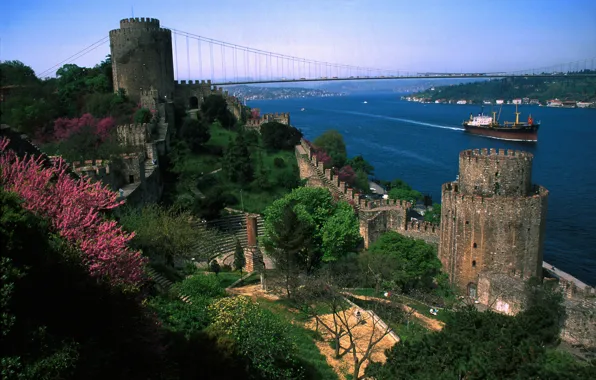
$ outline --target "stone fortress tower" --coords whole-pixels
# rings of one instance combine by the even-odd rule
[[[441,234],[438,255],[451,282],[472,298],[478,298],[477,287],[480,276],[491,274],[527,279],[534,276],[542,280],[543,244],[544,240],[548,193],[546,189],[531,182],[533,155],[526,152],[509,150],[477,149],[462,151],[459,156],[459,180],[442,185]]]
[[[173,100],[174,90],[174,77],[171,30],[160,27],[159,19],[149,18],[129,18],[120,21],[120,29],[116,29],[109,32],[113,74],[114,92],[121,88],[125,90],[127,95],[135,102],[140,102],[142,92],[146,92],[152,89],[157,91],[157,96]]]

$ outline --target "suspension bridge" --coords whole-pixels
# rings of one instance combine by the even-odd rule
[[[334,63],[276,53],[239,45],[209,38],[164,26],[172,32],[172,50],[174,70],[174,77],[177,82],[199,80],[210,80],[213,85],[229,85],[300,82],[360,80],[389,80],[447,78],[483,78],[528,77],[596,77],[596,57],[544,67],[505,72],[422,72],[414,70],[400,69],[391,70]],[[103,46],[109,42],[110,37],[106,36],[76,54],[40,73],[40,77],[52,74],[57,68],[66,63],[72,63],[81,57]]]

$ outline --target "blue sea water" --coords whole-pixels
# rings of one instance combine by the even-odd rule
[[[313,140],[325,130],[336,129],[344,136],[349,156],[361,154],[375,167],[375,177],[385,179],[401,178],[421,192],[431,194],[435,202],[440,200],[441,184],[454,180],[458,172],[458,155],[461,150],[477,148],[500,148],[529,151],[534,154],[533,182],[545,186],[550,192],[548,207],[544,260],[591,285],[596,285],[596,109],[560,109],[525,105],[520,108],[522,121],[531,113],[534,119],[542,122],[537,143],[506,141],[471,135],[464,132],[460,123],[471,114],[481,112],[478,106],[464,105],[424,104],[402,101],[397,94],[377,93],[323,98],[309,98],[251,101],[248,106],[261,109],[261,113],[276,112],[290,112],[292,125],[300,129],[308,140]],[[501,120],[514,121],[515,106],[503,106]]]

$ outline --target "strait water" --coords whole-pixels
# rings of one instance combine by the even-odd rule
[[[531,112],[533,118],[542,122],[537,143],[512,142],[470,135],[460,127],[463,120],[481,111],[479,106],[463,105],[425,104],[401,101],[398,94],[377,93],[353,95],[342,97],[290,99],[250,101],[248,106],[262,109],[260,113],[277,112],[291,112],[291,124],[303,131],[306,138],[312,141],[325,130],[336,129],[344,136],[349,156],[361,154],[375,167],[375,177],[385,179],[401,178],[420,192],[431,194],[435,202],[440,202],[441,184],[454,180],[458,172],[458,155],[461,150],[476,148],[500,148],[529,151],[534,154],[533,169],[533,182],[545,186],[550,192],[548,207],[544,260],[591,285],[596,285],[596,109],[561,109],[522,105],[520,119],[525,120]],[[503,106],[500,121],[514,121],[515,106]]]

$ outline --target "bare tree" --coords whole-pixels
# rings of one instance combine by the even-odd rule
[[[355,305],[344,296],[340,287],[331,283],[330,279],[323,277],[315,278],[309,277],[307,283],[299,288],[295,294],[295,300],[300,303],[301,309],[317,322],[317,330],[321,325],[334,343],[336,359],[350,354],[354,367],[352,375],[354,380],[361,379],[360,372],[363,365],[369,361],[378,344],[389,334],[395,336],[391,328],[375,313],[378,312],[388,319],[400,323],[406,316],[400,305],[389,302],[381,302],[374,300],[367,302],[367,310]]]

